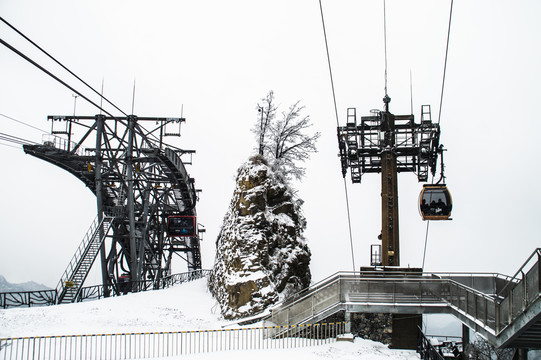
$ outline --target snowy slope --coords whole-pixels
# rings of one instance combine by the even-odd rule
[[[207,290],[207,279],[201,279],[196,281],[175,286],[171,288],[82,303],[45,307],[0,310],[0,338],[29,336],[137,332],[174,331],[204,329],[219,329],[224,326],[237,327],[234,323],[223,320],[216,302]],[[355,343],[344,342],[299,349],[281,349],[258,351],[240,351],[183,356],[182,359],[199,359],[234,358],[238,360],[259,358],[258,360],[274,359],[278,356],[283,358],[308,359],[352,359],[371,360],[398,359],[403,360],[420,359],[414,351],[394,351],[381,344],[366,340],[356,339]]]
[[[100,333],[113,333],[155,331],[170,331],[220,328],[225,323],[221,318],[215,301],[208,292],[205,278],[167,289],[133,294],[94,301],[46,307],[26,308],[19,308],[0,310],[0,337],[85,334]]]

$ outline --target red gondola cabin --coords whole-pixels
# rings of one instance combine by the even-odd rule
[[[174,216],[169,216],[167,222],[167,232],[169,236],[176,237],[192,237],[196,236],[196,216],[185,216],[178,215]]]

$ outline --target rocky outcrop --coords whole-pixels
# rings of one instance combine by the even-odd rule
[[[311,278],[309,267],[311,254],[303,236],[306,223],[301,213],[301,201],[296,198],[281,176],[273,171],[262,158],[256,156],[239,168],[234,193],[221,230],[216,241],[216,258],[214,268],[209,280],[209,288],[220,304],[223,316],[228,319],[235,319],[259,314],[269,306],[309,286]]]
[[[351,330],[353,334],[362,338],[379,342],[388,345],[392,343],[393,333],[393,318],[392,314],[386,313],[353,313],[351,317]]]

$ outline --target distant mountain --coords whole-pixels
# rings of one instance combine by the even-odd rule
[[[10,283],[6,280],[4,276],[0,275],[0,292],[14,292],[31,291],[46,290],[50,290],[50,288],[44,285],[36,283],[32,281],[18,284],[14,284]]]

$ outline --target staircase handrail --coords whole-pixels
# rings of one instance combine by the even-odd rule
[[[72,273],[78,262],[85,250],[91,238],[91,236],[95,231],[98,225],[98,217],[97,215],[91,224],[89,229],[84,236],[83,239],[79,245],[69,263],[62,275],[56,288],[57,294],[60,295],[64,287],[64,282],[69,280],[70,273]]]
[[[498,293],[498,297],[501,297],[501,294],[505,294],[505,290],[512,284],[516,285],[516,284],[523,280],[516,277],[520,274],[524,274],[524,268],[528,265],[535,255],[539,256],[538,257],[536,261],[540,263],[541,266],[541,248],[536,248],[532,253],[519,269],[511,278],[511,281]],[[533,267],[535,264],[531,266]],[[512,289],[508,290],[511,291]]]
[[[78,268],[79,261],[85,256],[88,251],[88,246],[92,239],[95,232],[99,230],[103,225],[106,220],[112,219],[112,217],[106,215],[102,217],[102,221],[98,224],[98,215],[91,224],[88,230],[83,239],[76,250],[74,255],[70,261],[66,269],[62,275],[60,280],[56,288],[57,296],[60,297],[64,288],[64,282],[69,280],[70,278]]]
[[[366,283],[380,283],[384,282],[389,283],[395,282],[404,283],[439,284],[443,286],[447,284],[468,293],[477,298],[481,299],[494,308],[496,305],[495,298],[478,290],[448,278],[433,277],[430,273],[420,277],[410,277],[410,278],[391,276],[379,277],[360,277],[352,272],[338,272],[300,293],[295,297],[280,303],[270,309],[270,314],[265,318],[271,318],[275,316],[279,316],[279,314],[319,293],[329,287],[343,281],[353,280]],[[448,296],[444,295],[439,295],[442,303],[449,305],[453,305],[453,300],[450,293]],[[310,317],[316,316],[321,312],[326,312],[328,308],[320,309],[315,312],[312,310]],[[467,308],[462,310],[458,304],[458,309],[473,317],[477,314],[469,314]],[[422,293],[423,289],[420,289],[421,293],[418,294],[420,299],[419,303],[423,303],[422,298]],[[375,301],[375,303],[386,303],[389,301]],[[395,303],[395,298],[393,295],[393,303]],[[330,307],[337,305],[331,304]],[[485,327],[488,325],[483,322]],[[389,275],[395,275],[390,272]],[[344,302],[344,299],[338,302]],[[434,304],[430,301],[429,304]],[[490,330],[495,331],[495,329]]]
[[[378,276],[362,276],[365,275],[381,275],[383,272],[365,272],[341,271],[333,274],[299,292],[293,297],[285,300],[273,307],[272,310],[284,306],[290,305],[303,299],[307,296],[328,286],[340,279],[344,279],[353,278],[371,281],[386,280],[402,280],[407,279],[407,275],[414,280],[422,279],[427,280],[431,277],[436,276],[443,280],[451,282],[457,286],[492,300],[492,297],[480,291],[468,286],[447,278],[445,276],[461,275],[470,276],[492,276],[510,281],[511,277],[497,273],[483,273],[461,272],[425,272],[421,273],[403,272],[387,272],[384,277]],[[413,278],[412,275],[418,275]]]
[[[420,355],[421,359],[428,360],[444,360],[444,358],[435,348],[430,341],[422,331],[420,327],[416,327],[418,328],[418,340],[417,351]]]
[[[281,322],[285,321],[289,324],[301,324],[316,320],[323,316],[327,316],[334,312],[356,303],[372,305],[391,306],[401,305],[436,306],[446,305],[456,316],[487,336],[495,339],[520,317],[522,313],[512,314],[506,313],[507,310],[500,306],[500,299],[494,294],[488,294],[450,278],[436,276],[432,273],[427,273],[420,277],[403,277],[390,273],[386,276],[366,276],[362,277],[352,272],[346,273],[337,273],[312,286],[294,298],[276,305],[270,310],[270,314],[265,316],[265,320],[271,319]],[[350,281],[362,283],[380,283],[395,284],[392,289],[388,288],[384,292],[387,296],[378,296],[381,286],[375,293],[375,297],[371,299],[369,290],[367,300],[352,300],[344,297],[348,291]],[[407,294],[415,296],[411,301],[400,295]],[[419,283],[418,290],[409,286],[408,283]],[[539,296],[528,303],[524,302],[525,307],[538,300]],[[331,292],[324,291],[331,286],[335,286]],[[403,293],[408,287],[413,293]],[[502,322],[505,317],[509,322]],[[317,299],[315,303],[312,299]]]

